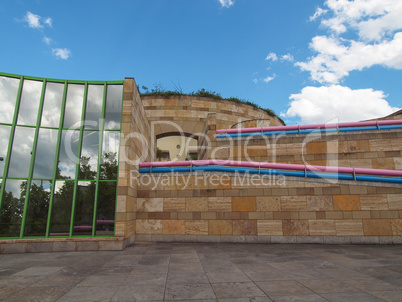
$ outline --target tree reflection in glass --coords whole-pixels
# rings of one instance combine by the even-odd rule
[[[74,235],[91,235],[92,233],[93,215],[95,195],[95,191],[96,183],[93,181],[79,181],[78,186],[76,200],[75,204],[74,225]]]
[[[77,155],[79,142],[79,131],[69,130],[62,130],[62,132],[58,162],[58,167],[56,179],[74,179],[75,177],[76,166],[78,159]]]
[[[102,152],[102,156],[100,166],[100,179],[107,180],[117,180],[118,174],[117,176],[118,165],[117,158],[119,145],[120,133],[113,131],[105,131],[103,137]]]
[[[0,123],[7,123],[12,124],[14,114],[16,101],[18,92],[19,84],[20,80],[19,79],[0,76],[0,103],[2,107],[0,111]]]
[[[26,187],[26,181],[22,180],[7,180],[2,198],[0,213],[0,237],[19,237],[20,233],[21,224],[23,213],[25,198],[25,192],[27,192],[23,190],[23,183]]]
[[[49,179],[53,178],[54,162],[56,152],[57,136],[58,130],[40,128],[39,132],[35,159],[34,166],[33,178],[38,178]]]
[[[96,235],[113,235],[114,233],[115,206],[116,196],[116,190],[117,182],[99,182],[98,195],[97,208]]]
[[[54,194],[53,199],[52,211],[51,215],[50,224],[50,229],[49,236],[68,236],[70,229],[70,223],[72,206],[74,190],[74,181],[56,181]]]
[[[29,193],[29,197],[27,203],[25,227],[24,232],[24,236],[45,236],[46,232],[47,221],[48,215],[50,196],[50,192],[51,184],[49,181],[41,180],[32,181]],[[27,182],[24,182],[21,187],[22,195],[26,196]]]
[[[82,148],[80,163],[79,179],[86,180],[94,180],[96,179],[98,159],[99,134],[99,131],[83,131]]]

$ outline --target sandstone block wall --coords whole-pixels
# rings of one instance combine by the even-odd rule
[[[357,243],[361,242],[382,243],[400,243],[402,232],[402,188],[398,185],[371,184],[348,181],[341,181],[337,183],[329,183],[324,180],[312,181],[304,178],[278,177],[276,181],[261,183],[254,176],[254,183],[239,179],[233,174],[205,174],[172,176],[164,174],[152,180],[147,176],[139,179],[136,228],[137,240],[154,240],[170,241],[174,240],[193,241],[276,242],[329,242]]]

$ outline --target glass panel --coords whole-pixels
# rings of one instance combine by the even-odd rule
[[[88,90],[86,107],[85,120],[85,128],[92,129],[99,129],[99,122],[102,117],[102,113],[103,95],[104,85],[89,85]]]
[[[115,131],[105,131],[103,138],[102,151],[102,155],[100,167],[100,179],[117,180],[118,163],[117,159],[118,155],[119,145],[120,133]]]
[[[84,90],[85,86],[77,84],[68,84],[65,112],[63,128],[79,128],[80,126],[82,111],[83,100]]]
[[[48,213],[50,198],[50,194],[51,182],[44,180],[34,180],[31,184],[28,202],[27,207],[26,219],[24,231],[24,236],[45,236],[47,223]]]
[[[15,109],[15,105],[18,92],[19,83],[20,81],[19,79],[11,78],[0,76],[0,102],[1,106],[0,115],[0,123],[12,123]]]
[[[86,181],[84,182],[78,182],[78,186],[76,200],[75,205],[74,228],[73,235],[92,235],[93,214],[96,182],[92,182]]]
[[[29,125],[33,126],[36,125],[38,110],[39,106],[42,86],[43,82],[28,80],[24,80],[23,85],[20,105],[18,115],[17,124],[22,125]]]
[[[20,127],[16,127],[15,132],[14,139],[10,161],[10,164],[8,173],[8,177],[24,178],[28,177],[29,170],[32,153],[32,149],[34,137],[35,129],[33,128]]]
[[[25,198],[26,188],[26,180],[7,180],[2,200],[1,208],[0,213],[0,237],[19,237]]]
[[[3,173],[6,159],[8,146],[10,133],[11,128],[10,126],[0,125],[0,177],[3,177]]]
[[[77,154],[78,150],[79,138],[79,131],[67,130],[63,130],[61,138],[59,155],[57,173],[56,179],[74,179],[75,177],[76,165],[78,161]]]
[[[80,164],[79,179],[86,180],[95,180],[96,178],[98,157],[99,135],[99,131],[83,131],[82,151],[81,153]]]
[[[39,132],[37,144],[37,149],[35,158],[33,178],[53,178],[54,162],[56,150],[57,138],[58,130],[45,129],[41,128]]]
[[[122,101],[123,85],[108,85],[107,88],[106,110],[105,119],[105,129],[120,129],[121,114],[122,110],[121,105],[122,107]]]
[[[46,85],[46,89],[45,93],[43,109],[42,113],[41,126],[48,127],[57,127],[59,126],[62,101],[63,96],[64,84],[58,83],[52,83],[48,82]]]
[[[50,223],[50,229],[49,236],[69,236],[70,226],[71,212],[73,199],[74,187],[74,181],[56,181],[54,194],[53,198],[52,211]]]
[[[98,194],[97,211],[96,231],[96,235],[113,235],[114,233],[115,205],[116,203],[116,190],[117,182],[99,182]]]

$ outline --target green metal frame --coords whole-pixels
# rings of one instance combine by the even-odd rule
[[[100,167],[102,156],[102,152],[103,138],[105,131],[118,132],[120,136],[119,141],[119,146],[121,139],[122,113],[123,106],[121,106],[120,129],[104,129],[104,122],[106,110],[107,89],[108,85],[123,85],[122,102],[123,104],[124,88],[124,81],[84,81],[53,79],[25,76],[0,72],[0,76],[20,79],[12,123],[0,123],[2,125],[11,127],[10,132],[7,152],[2,180],[2,184],[0,192],[0,211],[7,179],[23,180],[27,182],[27,191],[25,199],[19,237],[0,237],[0,239],[33,238],[48,238],[50,230],[56,181],[74,181],[74,189],[70,221],[69,237],[92,237],[96,236],[96,221],[97,215],[99,182],[112,182],[116,183],[115,219],[116,217],[117,189],[118,179],[114,180],[100,180]],[[42,87],[36,125],[17,125],[22,127],[35,128],[34,140],[33,144],[28,177],[24,178],[7,177],[9,170],[11,151],[13,145],[24,80],[33,80],[42,82]],[[95,200],[94,199],[92,235],[74,235],[74,219],[79,178],[78,180],[83,134],[84,129],[86,131],[99,131],[98,159],[97,166]],[[30,187],[33,180],[45,180],[51,182],[51,188],[45,236],[24,236],[29,202]],[[49,129],[58,130],[55,157],[53,165],[54,169],[52,179],[33,178],[33,172],[36,156],[39,131],[39,129]],[[75,180],[57,179],[57,172],[60,149],[62,130],[66,130],[79,131],[79,140],[77,156],[78,160],[76,164]],[[59,127],[40,127],[47,84],[48,82],[60,83],[64,85],[59,123]],[[84,94],[81,115],[81,123],[80,128],[73,129],[63,127],[63,122],[65,115],[65,109],[68,90],[68,84],[80,84],[84,85]],[[85,129],[84,125],[87,101],[88,85],[103,85],[104,89],[101,122],[99,129]],[[118,148],[117,167],[117,176],[119,169],[119,164],[120,148]],[[102,235],[102,237],[113,237],[114,235]],[[58,236],[54,238],[67,238],[67,236]]]

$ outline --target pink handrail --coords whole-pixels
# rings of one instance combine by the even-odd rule
[[[224,134],[243,133],[258,132],[279,131],[302,130],[315,129],[338,128],[352,127],[373,126],[396,125],[402,124],[402,120],[381,120],[379,121],[374,121],[352,122],[339,123],[321,124],[302,125],[282,126],[262,127],[244,128],[226,129],[222,129],[216,130],[216,134]]]
[[[258,168],[262,168],[286,170],[290,170],[318,172],[352,173],[361,174],[365,174],[387,176],[397,176],[402,177],[402,170],[371,169],[365,168],[338,167],[330,166],[318,166],[312,165],[290,164],[278,163],[256,162],[235,161],[223,160],[195,160],[193,161],[178,161],[156,162],[144,162],[139,165],[140,168],[176,167],[201,166],[216,165]]]

